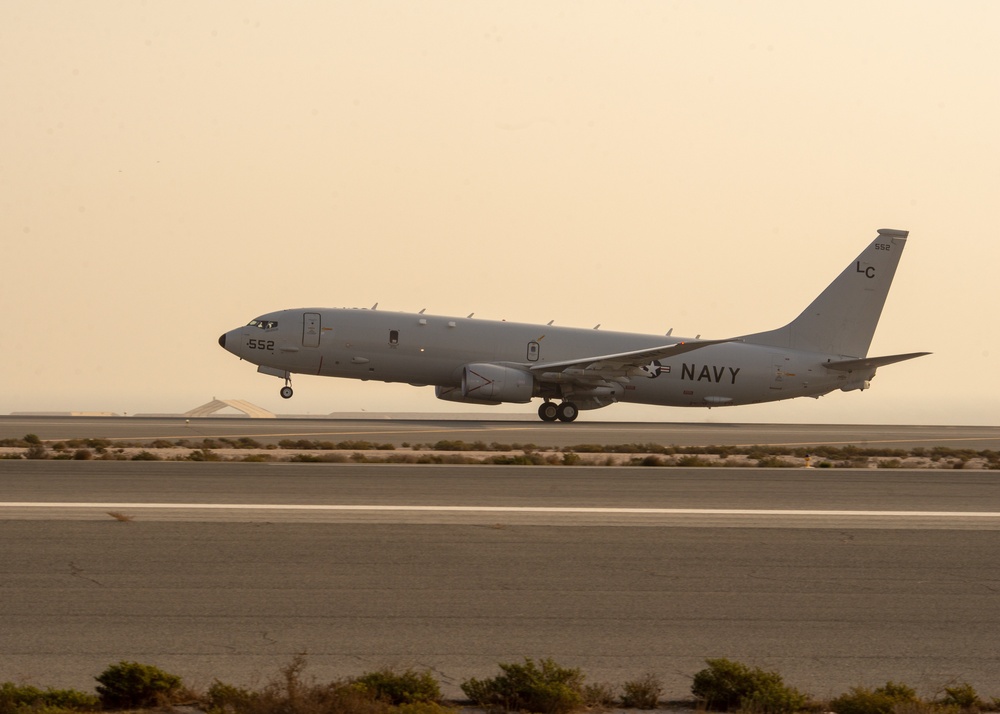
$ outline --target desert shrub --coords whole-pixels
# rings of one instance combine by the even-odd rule
[[[656,708],[663,689],[662,682],[654,675],[650,673],[636,680],[625,681],[622,686],[623,694],[621,699],[622,707],[646,710]]]
[[[24,454],[27,459],[49,459],[49,454],[44,445],[40,444],[31,444]]]
[[[798,691],[783,684],[779,677],[778,681],[764,681],[753,692],[741,699],[740,709],[743,714],[786,714],[799,711],[808,706],[808,698]]]
[[[794,466],[791,462],[777,456],[764,456],[758,460],[757,465],[758,467],[767,468],[786,468]]]
[[[157,667],[133,662],[122,661],[117,664],[109,666],[103,673],[95,678],[99,683],[96,688],[102,705],[106,708],[139,708],[156,706],[171,702],[181,688],[181,678],[165,672]]]
[[[699,456],[690,454],[688,455],[684,455],[677,459],[676,465],[680,467],[701,467],[710,466],[712,462]]]
[[[73,458],[75,460],[89,460],[93,459],[93,453],[90,449],[82,448],[74,451]]]
[[[756,667],[752,668],[741,663],[720,658],[705,660],[708,667],[695,674],[692,686],[692,693],[704,702],[707,709],[726,711],[743,707],[764,714],[780,714],[796,711],[806,706],[808,698],[796,689],[786,686],[777,672],[768,672]]]
[[[976,691],[969,683],[961,683],[954,686],[944,688],[945,695],[938,703],[946,707],[954,706],[964,710],[978,710],[983,708],[985,704]]]
[[[639,461],[639,465],[644,466],[650,467],[654,467],[663,466],[665,462],[661,456],[657,455],[647,455]]]
[[[391,714],[456,714],[456,710],[436,702],[412,702],[398,705],[392,708]]]
[[[256,703],[258,694],[250,690],[231,685],[215,680],[206,692],[204,705],[209,714],[234,714],[252,711]]]
[[[194,449],[186,456],[187,460],[199,462],[212,461],[220,461],[221,457],[209,448]]]
[[[618,698],[615,686],[608,683],[590,683],[583,686],[581,692],[583,703],[588,709],[609,709],[613,707],[617,704]]]
[[[571,451],[567,451],[563,453],[561,461],[562,465],[572,466],[574,465],[578,465],[582,463],[582,458],[576,453]]]
[[[838,714],[892,714],[898,705],[918,702],[915,691],[907,686],[890,681],[883,687],[872,689],[864,687],[854,687],[848,693],[844,694],[830,702],[830,709]]]
[[[581,453],[604,453],[606,449],[603,445],[590,443],[584,443],[571,446],[566,448],[573,451]]]
[[[341,450],[364,451],[377,450],[377,445],[372,442],[365,440],[349,440],[345,441],[339,442],[335,445],[336,449]],[[332,444],[330,448],[334,448]]]
[[[320,684],[303,676],[306,665],[305,655],[296,655],[289,664],[279,670],[279,674],[258,691],[252,691],[215,681],[207,694],[207,710],[211,714],[388,714],[392,711],[391,705],[377,698],[371,693],[351,682],[342,681]]]
[[[541,454],[524,452],[526,453],[520,454],[496,455],[485,458],[481,463],[499,465],[546,465],[546,459]]]
[[[431,446],[431,449],[437,451],[464,451],[468,449],[464,441],[460,440],[439,440]]]
[[[441,698],[439,684],[428,671],[417,673],[410,668],[400,674],[390,668],[386,668],[362,675],[353,681],[356,685],[373,694],[376,698],[390,702],[394,705],[407,704],[417,702],[438,702]]]
[[[471,679],[461,684],[461,689],[474,704],[490,709],[498,708],[509,711],[519,711],[523,710],[545,714],[565,714],[581,707],[583,703],[582,691],[584,676],[579,669],[559,667],[552,659],[542,659],[537,663],[532,659],[526,657],[523,664],[511,663],[499,665],[502,671],[497,677],[483,680]]]
[[[132,461],[157,461],[162,460],[160,456],[151,452],[143,450],[132,456]]]
[[[97,711],[100,707],[100,702],[97,696],[73,690],[41,689],[34,687],[5,682],[0,685],[0,714],[17,714],[57,710],[66,711]]]

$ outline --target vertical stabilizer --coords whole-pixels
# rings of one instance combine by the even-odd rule
[[[908,234],[907,230],[879,229],[877,238],[792,322],[779,329],[748,335],[743,338],[748,343],[856,357],[866,357]]]

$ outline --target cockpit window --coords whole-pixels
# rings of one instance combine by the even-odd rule
[[[259,329],[267,330],[276,328],[278,325],[278,321],[268,320],[253,320],[248,323],[248,327],[255,327]]]

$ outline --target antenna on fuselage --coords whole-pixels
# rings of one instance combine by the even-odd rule
[[[666,332],[666,336],[671,336],[674,328],[672,327]]]
[[[553,325],[554,322],[554,318],[547,323],[548,327],[549,326]]]
[[[592,328],[592,329],[597,330],[600,328],[601,324],[599,323]]]
[[[467,319],[472,318],[474,314],[474,312],[470,313],[469,314],[467,317]]]
[[[424,314],[426,308],[422,308],[418,313],[419,314]]]
[[[378,306],[378,302],[377,302],[369,309],[374,310],[376,310]]]

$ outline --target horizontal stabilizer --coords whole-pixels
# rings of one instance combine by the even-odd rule
[[[856,370],[877,368],[883,366],[919,357],[932,354],[928,352],[911,353],[879,357],[843,360],[823,363],[823,366],[829,369],[840,371],[850,372]]]

